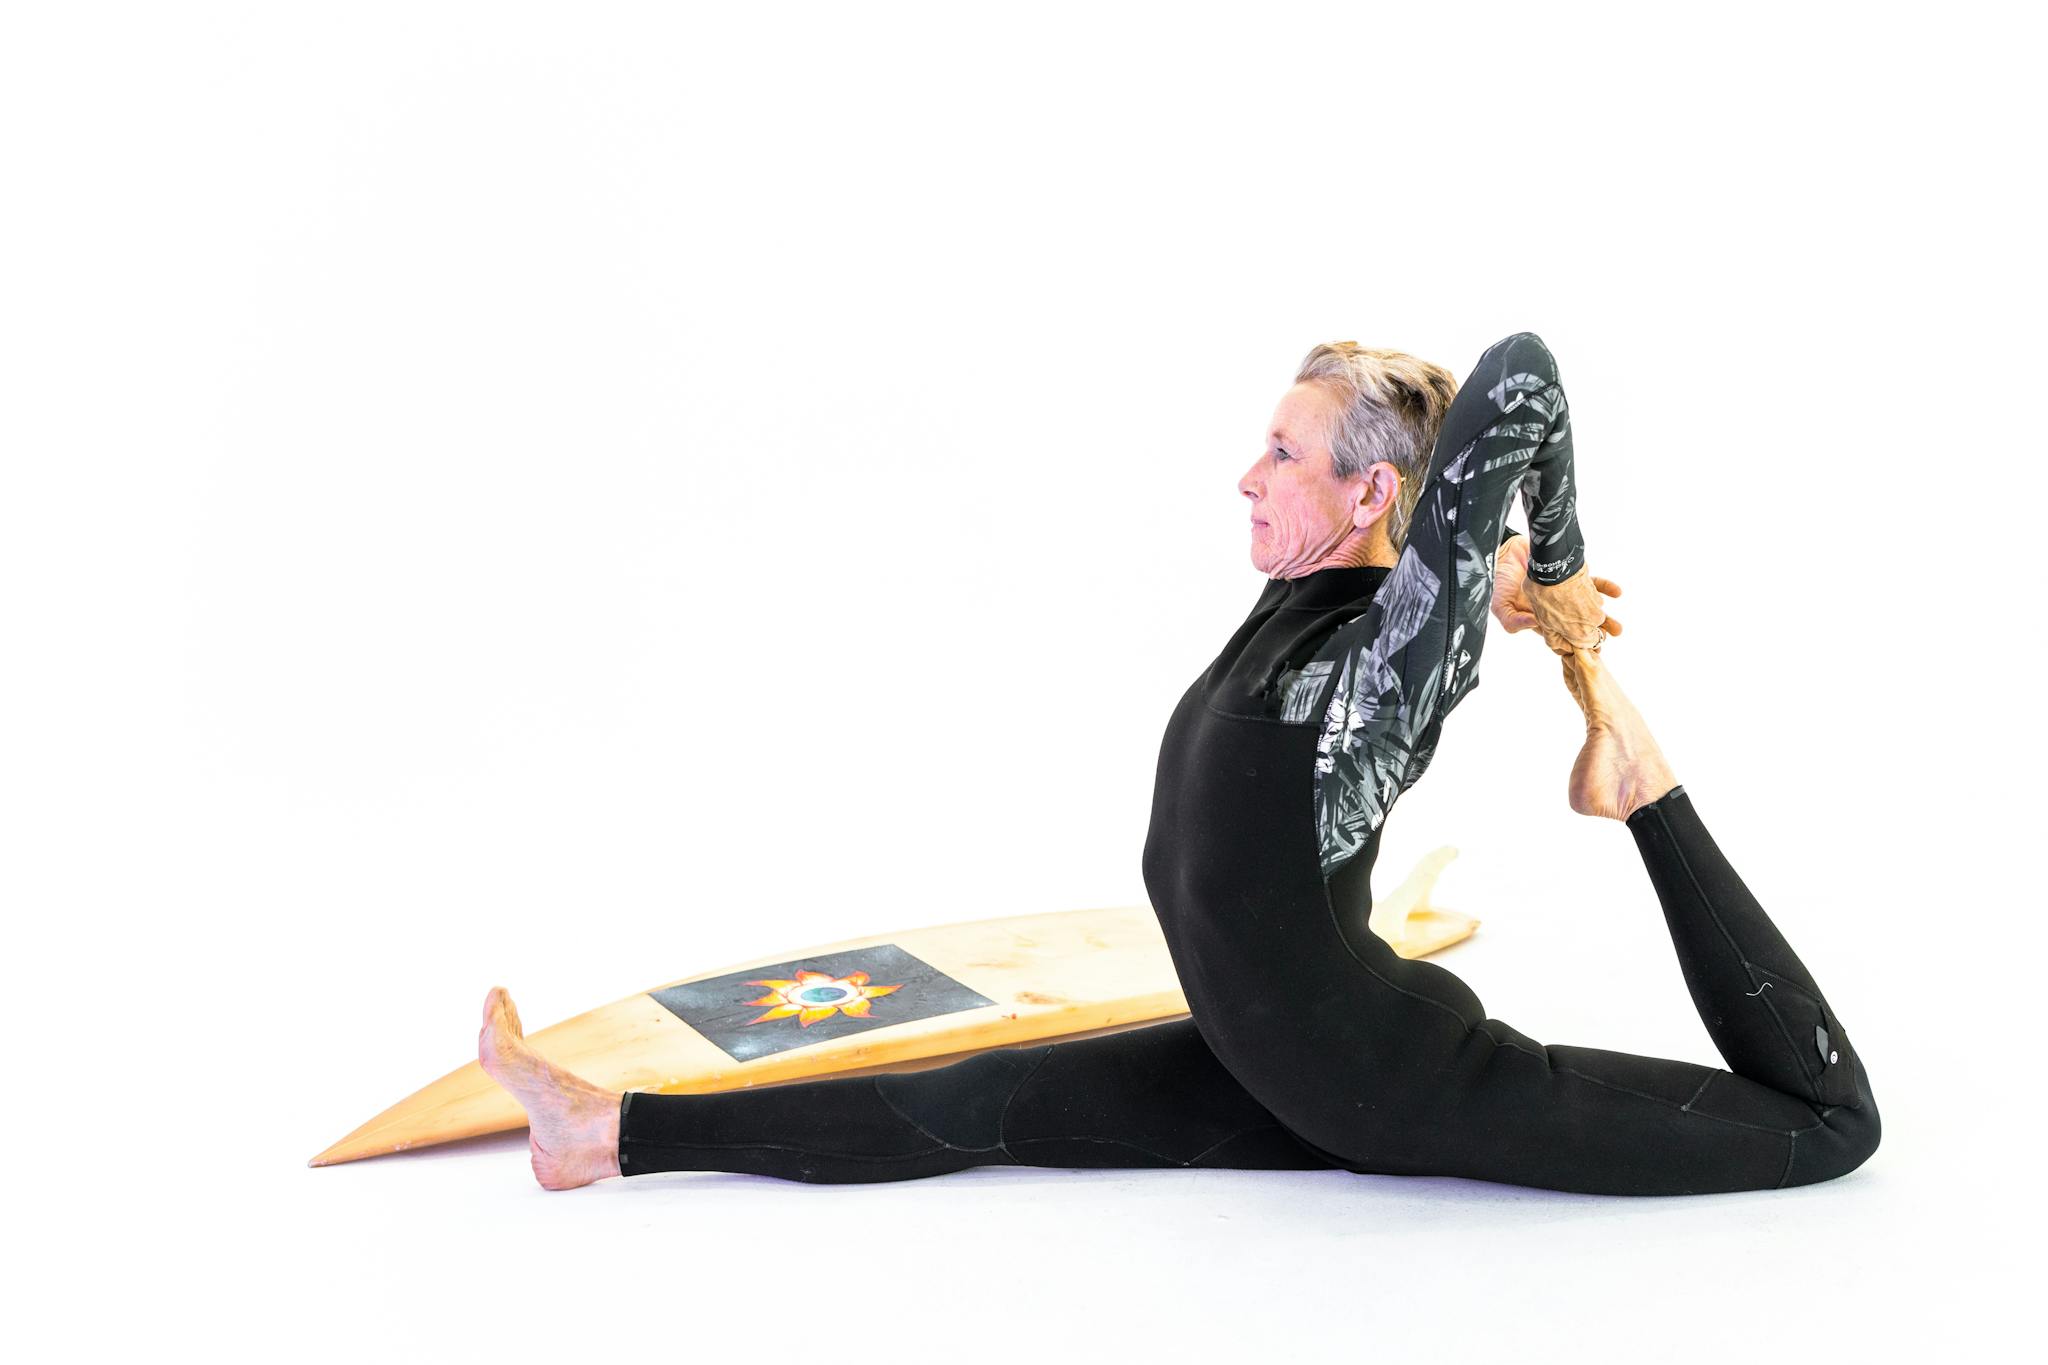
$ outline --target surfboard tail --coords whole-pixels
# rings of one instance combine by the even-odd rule
[[[514,1097],[487,1074],[477,1062],[471,1061],[392,1105],[310,1160],[309,1166],[326,1166],[527,1127],[526,1114]],[[676,1049],[688,1033],[644,993],[526,1034],[528,1043],[547,1060],[594,1083],[617,1090],[649,1088],[682,1076]]]
[[[474,1061],[449,1073],[380,1113],[308,1161],[311,1167],[328,1166],[472,1137],[526,1128],[526,1116],[521,1106]]]

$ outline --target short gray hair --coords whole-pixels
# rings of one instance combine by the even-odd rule
[[[1385,522],[1395,551],[1404,547],[1414,508],[1420,496],[1438,432],[1458,386],[1452,373],[1401,351],[1363,348],[1352,340],[1316,345],[1301,362],[1295,383],[1314,382],[1331,392],[1340,402],[1329,438],[1337,478],[1356,477],[1376,462],[1386,461],[1400,472],[1400,489]]]

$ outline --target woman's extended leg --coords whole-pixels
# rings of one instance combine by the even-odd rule
[[[606,1093],[540,1060],[523,1042],[509,1000],[496,990],[488,1001],[479,1057],[529,1111],[536,1176],[549,1188],[566,1188],[610,1175],[682,1171],[742,1172],[815,1183],[880,1182],[931,1176],[984,1164],[1096,1168],[1191,1167],[1316,1170],[1333,1164],[1296,1141],[1230,1077],[1187,1018],[1066,1042],[990,1050],[941,1067],[693,1095]]]
[[[626,1175],[679,1170],[741,1171],[817,1183],[893,1181],[994,1164],[1088,1168],[1205,1167],[1312,1169],[1330,1165],[1295,1141],[1215,1060],[1190,1020],[1184,1019],[1066,1042],[990,1050],[942,1067],[702,1095],[628,1095],[621,1116],[620,1169]]]

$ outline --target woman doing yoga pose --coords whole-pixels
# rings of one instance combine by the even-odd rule
[[[1437,366],[1344,342],[1315,348],[1276,411],[1266,448],[1238,485],[1250,502],[1253,563],[1268,577],[1250,614],[1177,703],[1162,741],[1142,869],[1191,1017],[1068,1042],[991,1050],[943,1067],[699,1095],[618,1094],[588,1084],[534,1054],[502,989],[487,997],[480,1060],[529,1110],[535,1173],[549,1189],[666,1170],[734,1170],[815,1182],[895,1181],[992,1163],[1064,1167],[1223,1167],[1452,1175],[1589,1193],[1680,1194],[1797,1186],[1849,1173],[1877,1148],[1880,1120],[1861,1058],[1810,973],[1729,864],[1598,651],[1621,626],[1603,608],[1619,587],[1589,575],[1576,514],[1569,413],[1553,357],[1538,337],[1522,332],[1488,348],[1461,389]],[[1510,631],[1535,627],[1556,653],[1587,730],[1568,785],[1573,810],[1627,825],[1661,904],[1692,999],[1728,1068],[1534,1040],[1491,1016],[1461,979],[1436,963],[1404,959],[1367,927],[1370,874],[1386,812],[1429,766],[1445,717],[1474,685],[1490,612]],[[1518,491],[1531,524],[1529,537],[1503,534]]]

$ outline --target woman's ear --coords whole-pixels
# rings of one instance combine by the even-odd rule
[[[1354,527],[1363,529],[1384,518],[1392,509],[1400,487],[1400,473],[1391,463],[1380,461],[1368,468],[1359,487],[1353,510]]]

